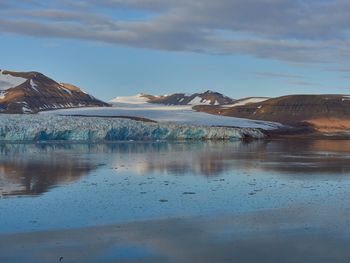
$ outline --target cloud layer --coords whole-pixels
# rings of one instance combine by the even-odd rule
[[[219,0],[215,1],[209,0],[194,1],[188,0],[107,0],[54,1],[24,0],[14,1],[0,0],[0,32],[40,37],[75,39],[103,42],[112,44],[160,50],[199,52],[223,54],[246,54],[261,58],[265,58],[296,62],[342,62],[346,63],[349,58],[349,40],[350,18],[348,11],[350,7],[350,0]]]

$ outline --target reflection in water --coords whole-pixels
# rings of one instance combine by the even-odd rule
[[[249,143],[244,143],[240,142],[234,143],[204,143],[173,145],[166,145],[162,150],[158,151],[135,152],[131,151],[133,164],[129,167],[139,174],[154,172],[170,174],[188,174],[193,173],[208,176],[219,175],[223,173],[239,169],[243,169],[250,172],[269,171],[292,174],[295,173],[312,174],[319,173],[346,173],[350,172],[350,141],[318,140],[308,140],[310,141],[296,140],[291,141],[285,140],[283,141],[257,141]]]
[[[6,233],[60,229],[112,224],[131,221],[172,217],[214,216],[217,220],[219,215],[228,214],[235,215],[257,211],[302,206],[309,210],[315,205],[337,207],[336,215],[348,219],[350,209],[348,203],[350,190],[350,177],[346,176],[350,171],[350,146],[348,141],[279,141],[256,141],[251,143],[231,142],[159,142],[137,143],[91,144],[0,144],[0,233]],[[318,209],[310,215],[312,220],[319,218]],[[26,198],[1,198],[8,195],[13,196],[26,196]],[[256,221],[261,227],[261,219]]]
[[[340,217],[332,216],[339,212],[332,208],[318,207],[318,214],[310,213],[308,208],[299,207],[285,209],[252,213],[252,214],[210,218],[172,219],[134,222],[125,224],[47,232],[38,232],[0,236],[0,257],[6,262],[19,262],[36,263],[57,262],[61,257],[67,262],[142,262],[146,263],[181,262],[187,263],[197,262],[210,263],[233,262],[256,263],[306,262],[308,263],[349,262],[350,254],[349,248],[350,242],[348,238],[349,231],[347,217]]]
[[[259,157],[260,166],[262,170],[269,171],[278,172],[282,174],[286,173],[291,174],[301,174],[305,175],[312,174],[344,174],[350,172],[350,141],[330,140],[283,140],[281,141],[274,141],[267,143],[265,148],[257,151],[264,152]]]
[[[41,194],[48,191],[51,187],[65,183],[72,182],[85,175],[91,171],[96,169],[97,165],[89,161],[83,160],[78,157],[76,158],[61,149],[70,150],[72,149],[66,146],[44,145],[19,145],[13,144],[11,145],[0,145],[0,195],[6,196],[15,195],[34,195]]]
[[[116,160],[116,165],[122,163],[122,167],[126,167],[131,170],[139,174],[144,174],[152,172],[157,172],[163,174],[174,174],[178,175],[189,174],[195,174],[209,176],[217,176],[224,173],[238,169],[244,169],[252,172],[261,170],[285,173],[303,173],[307,174],[322,173],[345,173],[350,172],[350,141],[320,140],[283,140],[279,141],[255,141],[250,143],[236,142],[204,142],[171,144],[167,143],[155,144],[128,144],[108,146],[113,154],[119,153],[125,156],[125,158]]]
[[[54,186],[75,181],[81,177],[89,174],[103,164],[114,169],[115,173],[126,172],[131,172],[141,175],[152,173],[176,175],[195,174],[207,176],[218,176],[232,171],[241,170],[252,173],[262,171],[268,171],[291,175],[299,173],[308,174],[342,174],[350,172],[350,141],[320,140],[282,140],[280,141],[256,141],[251,143],[233,142],[188,142],[168,143],[164,142],[144,143],[90,144],[4,144],[0,145],[0,195],[30,195],[44,193]]]

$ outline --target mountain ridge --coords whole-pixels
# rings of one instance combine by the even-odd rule
[[[199,92],[191,94],[181,93],[175,93],[168,95],[153,95],[141,93],[134,96],[127,96],[121,97],[123,96],[116,97],[109,102],[114,103],[124,103],[137,104],[148,103],[168,105],[227,105],[235,102],[235,100],[218,92],[210,91],[212,90],[208,90],[204,92]]]
[[[292,126],[310,126],[319,131],[325,132],[350,130],[350,95],[342,94],[298,94],[296,95],[288,95],[269,99],[259,102],[225,108],[220,106],[207,106],[201,105],[193,107],[195,110],[208,113],[234,117],[244,118],[268,121],[273,121]]]

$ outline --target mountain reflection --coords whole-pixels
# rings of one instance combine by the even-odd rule
[[[136,143],[95,144],[0,144],[0,196],[19,195],[38,195],[46,192],[56,186],[73,182],[91,173],[103,165],[115,172],[116,174],[124,172],[141,175],[156,174],[217,176],[227,173],[243,172],[251,174],[263,171],[274,172],[284,175],[300,175],[345,174],[350,172],[350,141],[328,140],[282,140],[278,141],[256,141],[251,143],[233,142],[175,142],[171,143],[161,142]]]
[[[0,196],[27,195],[36,195],[44,193],[48,191],[54,186],[72,182],[96,169],[97,165],[88,161],[73,157],[69,152],[73,148],[65,146],[58,147],[54,145],[22,145],[10,144],[8,145],[0,145]]]
[[[247,172],[271,171],[289,175],[298,174],[310,175],[330,173],[337,174],[342,174],[350,172],[350,141],[328,140],[277,140],[275,141],[255,141],[250,143],[236,142],[209,142],[162,144],[155,145],[153,144],[142,145],[135,144],[115,145],[111,152],[123,154],[124,158],[115,160],[115,165],[120,170],[129,170],[141,175],[153,172],[164,174],[184,175],[185,174],[195,174],[207,176],[216,176],[232,171],[243,170]]]

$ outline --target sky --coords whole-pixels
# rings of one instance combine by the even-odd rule
[[[342,0],[157,0],[0,0],[0,68],[17,71],[38,71],[58,81],[76,85],[100,99],[108,100],[116,96],[132,95],[137,93],[168,94],[179,92],[189,93],[213,90],[235,98],[254,96],[278,96],[290,94],[350,93],[350,15],[350,1]]]

